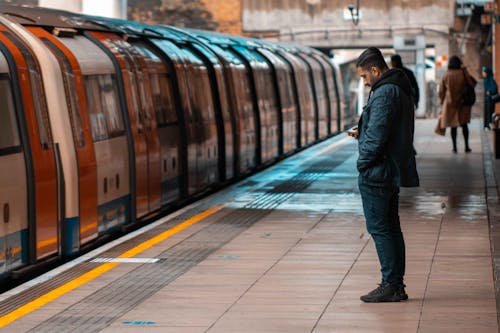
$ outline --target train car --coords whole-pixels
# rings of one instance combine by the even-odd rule
[[[234,121],[234,154],[235,158],[234,169],[235,176],[245,175],[254,170],[257,166],[257,156],[260,155],[257,144],[257,130],[258,126],[257,115],[255,114],[253,98],[250,89],[250,81],[247,67],[239,57],[214,43],[210,42],[211,35],[206,32],[188,29],[183,30],[195,37],[207,46],[217,57],[223,67],[223,72],[227,89],[226,94],[228,97],[230,108],[230,113]]]
[[[0,92],[3,103],[1,115],[0,180],[0,194],[3,222],[0,231],[0,243],[1,247],[0,262],[1,266],[0,277],[21,266],[29,264],[54,252],[54,247],[42,247],[37,251],[36,241],[48,243],[57,235],[53,228],[57,220],[57,198],[56,169],[53,148],[44,100],[40,100],[37,96],[42,88],[39,83],[40,72],[35,66],[29,71],[28,62],[33,66],[33,56],[9,30],[0,21]]]
[[[271,66],[267,60],[255,50],[255,46],[243,39],[220,34],[210,33],[198,33],[199,37],[208,43],[211,47],[216,46],[240,60],[239,61],[245,65],[247,78],[253,103],[256,134],[257,165],[265,165],[273,162],[279,157],[280,134],[278,130],[279,111],[277,99],[277,92],[274,86],[269,87],[268,83],[273,81]]]
[[[141,24],[120,20],[86,16],[56,10],[1,4],[0,9],[0,90],[5,106],[1,114],[0,157],[0,202],[3,212],[4,227],[0,230],[1,264],[0,278],[25,271],[63,256],[72,256],[106,236],[131,224],[142,223],[171,207],[185,203],[209,190],[240,178],[334,133],[351,121],[340,114],[337,70],[325,56],[311,49],[195,30]],[[14,169],[17,177],[9,177]]]
[[[26,49],[25,55],[33,51],[30,71],[35,72],[36,68],[41,68],[39,76],[33,80],[43,84],[35,97],[39,104],[46,103],[47,120],[51,125],[54,151],[52,158],[57,170],[54,180],[57,184],[57,218],[53,219],[52,234],[51,240],[56,249],[49,254],[70,255],[77,253],[82,245],[90,243],[108,230],[127,221],[127,212],[129,192],[128,178],[126,141],[123,137],[124,131],[119,109],[113,102],[113,93],[117,92],[110,77],[100,71],[100,77],[92,75],[106,66],[106,57],[96,57],[96,61],[86,62],[73,54],[83,50],[90,51],[84,44],[78,42],[78,49],[69,42],[70,52],[64,41],[75,34],[60,27],[50,34],[37,23],[40,17],[56,26],[66,26],[53,11],[22,8],[23,16],[16,16],[14,10],[19,8],[1,7],[0,11],[8,11],[10,20],[2,19],[7,28],[21,40]],[[30,240],[29,246],[37,249],[49,242],[37,238],[34,245]],[[29,24],[26,29],[13,22],[14,18],[24,24]],[[91,47],[90,58],[101,54]],[[86,97],[85,83],[89,94],[95,93],[90,101]],[[49,191],[42,196],[50,198]],[[103,176],[104,182],[98,181]],[[45,232],[52,230],[45,227]],[[31,263],[41,258],[36,257]],[[111,65],[109,58],[107,65]],[[107,185],[109,179],[111,184]]]
[[[185,102],[183,117],[187,135],[187,194],[191,195],[204,191],[219,182],[218,150],[219,142],[215,112],[214,96],[210,93],[211,87],[207,66],[194,53],[175,44],[169,37],[176,38],[175,36],[165,36],[165,30],[162,38],[150,38],[149,41],[162,53],[164,57],[168,57],[177,64],[176,68],[181,100]]]
[[[58,188],[58,205],[59,211],[58,226],[60,237],[66,241],[59,243],[56,236],[53,241],[59,253],[71,254],[79,250],[80,238],[85,239],[93,238],[96,234],[97,219],[96,180],[96,167],[93,148],[90,144],[89,136],[85,137],[80,116],[75,110],[80,106],[76,104],[75,90],[69,90],[65,83],[61,65],[45,43],[20,25],[7,19],[2,19],[3,24],[11,31],[34,52],[41,71],[41,77],[46,98],[49,120],[51,127],[55,150]],[[68,95],[58,93],[68,89]],[[82,236],[79,231],[83,231]]]
[[[230,106],[229,97],[227,93],[227,84],[225,80],[222,65],[215,53],[198,40],[183,30],[172,27],[162,26],[148,28],[162,35],[176,44],[180,49],[184,51],[189,58],[193,58],[203,62],[203,67],[206,71],[203,76],[208,77],[209,83],[209,90],[212,101],[216,124],[218,145],[217,149],[219,182],[224,182],[224,181],[235,177],[235,146],[235,119],[230,111]]]
[[[211,88],[217,83],[210,80],[209,69],[197,51],[186,46],[186,38],[163,27],[156,27],[130,23],[122,20],[88,17],[91,20],[127,35],[127,41],[136,39],[135,44],[147,37],[147,43],[141,44],[142,52],[159,53],[162,58],[167,58],[176,65],[172,66],[176,72],[176,85],[182,105],[181,110],[187,144],[187,149],[185,150],[187,195],[199,193],[216,184],[225,177],[224,161],[218,156],[221,147],[225,152],[223,116],[216,119],[216,110],[223,114],[218,106],[220,102],[219,96],[214,93],[218,91]]]

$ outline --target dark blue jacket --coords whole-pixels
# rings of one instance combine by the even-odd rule
[[[483,77],[483,82],[486,100],[490,100],[492,96],[498,94],[498,87],[496,81],[494,80],[493,73],[491,69],[483,65],[482,70],[482,71],[486,73],[486,77],[484,79]]]
[[[385,72],[377,82],[372,86],[367,104],[364,108],[358,124],[359,138],[359,157],[357,163],[357,168],[360,174],[359,179],[360,183],[376,186],[395,186],[412,187],[419,186],[419,179],[416,167],[415,152],[413,148],[414,126],[414,107],[411,96],[411,86],[408,79],[403,71],[399,69],[392,69]]]

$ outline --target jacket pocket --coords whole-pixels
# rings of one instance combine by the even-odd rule
[[[362,172],[362,176],[364,179],[374,183],[393,183],[395,176],[395,166],[391,162],[389,158],[385,157],[376,164],[368,168]]]

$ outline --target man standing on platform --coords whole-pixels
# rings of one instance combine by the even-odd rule
[[[413,147],[414,125],[414,107],[410,82],[404,72],[398,68],[389,69],[380,50],[371,46],[359,56],[356,65],[358,73],[366,85],[371,88],[367,104],[364,108],[357,127],[347,134],[359,140],[359,156],[357,162],[359,188],[362,200],[367,230],[373,238],[381,267],[382,280],[378,287],[360,298],[363,302],[397,302],[409,299],[403,282],[405,271],[405,245],[399,218],[399,187],[415,187],[419,185],[419,181]]]
[[[408,78],[411,86],[412,95],[413,101],[415,105],[415,109],[419,108],[418,107],[419,99],[419,89],[417,81],[413,72],[408,68],[403,65],[401,57],[399,54],[395,54],[391,56],[391,64],[392,68],[398,68],[404,71]]]

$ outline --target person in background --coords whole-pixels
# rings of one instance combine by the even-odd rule
[[[411,93],[415,107],[416,110],[418,108],[419,100],[419,89],[417,81],[413,72],[413,71],[408,68],[403,66],[403,63],[400,55],[399,54],[395,54],[391,56],[391,67],[394,68],[398,68],[404,71],[408,78],[410,82],[411,86]]]
[[[440,115],[439,127],[443,129],[447,127],[451,127],[451,135],[453,147],[453,152],[457,154],[457,127],[461,125],[465,143],[465,153],[471,152],[469,144],[469,133],[468,124],[471,118],[471,106],[461,105],[463,87],[465,83],[472,84],[474,80],[468,72],[465,67],[462,66],[462,62],[458,56],[453,56],[449,58],[448,68],[439,84],[439,96],[442,107]]]
[[[498,95],[498,87],[496,82],[493,77],[493,73],[491,69],[483,65],[482,70],[483,83],[485,92],[484,107],[484,116],[483,120],[484,120],[483,124],[485,129],[490,129],[491,117],[494,112],[494,107],[495,103],[492,97]]]
[[[405,244],[400,225],[399,208],[399,190],[401,186],[414,187],[420,185],[413,146],[414,130],[414,105],[411,95],[411,85],[405,73],[397,68],[389,69],[380,50],[371,46],[358,57],[356,65],[359,76],[364,80],[365,85],[371,88],[367,103],[364,107],[357,128],[347,132],[349,136],[357,138],[359,144],[357,166],[359,172],[358,183],[361,196],[367,229],[374,241],[381,268],[382,281],[377,288],[360,297],[362,301],[371,303],[404,301],[408,299],[403,281],[405,273]]]

